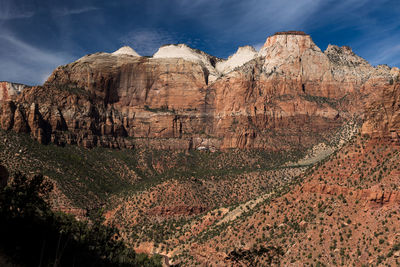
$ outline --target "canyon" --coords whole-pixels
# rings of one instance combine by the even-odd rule
[[[323,52],[305,32],[289,31],[270,35],[259,51],[249,46],[240,47],[235,54],[226,59],[218,58],[184,44],[164,45],[151,57],[142,57],[131,47],[124,47],[112,53],[101,52],[84,56],[76,61],[57,68],[42,86],[27,86],[6,82],[0,82],[0,167],[0,186],[4,186],[13,173],[20,171],[30,174],[40,172],[55,186],[49,203],[53,209],[71,214],[81,221],[92,220],[91,213],[104,210],[104,223],[118,227],[125,243],[138,252],[162,255],[168,264],[211,266],[252,266],[348,265],[379,264],[398,265],[400,238],[398,228],[400,197],[399,163],[400,149],[400,69],[384,65],[373,66],[353,52],[350,47],[330,45]]]

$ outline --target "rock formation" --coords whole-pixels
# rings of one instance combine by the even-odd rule
[[[216,69],[222,74],[226,74],[238,67],[239,67],[243,65],[253,59],[257,57],[258,53],[257,52],[253,47],[249,46],[245,46],[243,47],[239,47],[236,53],[231,56],[226,60],[224,61],[220,61],[216,63]]]
[[[361,131],[362,133],[373,137],[388,138],[396,142],[400,142],[400,81],[399,83],[400,72],[398,68],[393,68],[391,71],[393,77],[390,81],[390,85],[374,92],[374,96],[367,105],[365,115],[366,119]]]
[[[1,104],[1,103],[10,100],[14,100],[22,91],[22,90],[26,88],[27,86],[22,84],[7,82],[0,82],[0,106]]]
[[[368,99],[387,88],[391,88],[399,73],[388,67],[373,67],[346,47],[329,46],[324,53],[314,44],[310,36],[301,32],[285,32],[270,36],[258,54],[250,47],[239,48],[236,54],[224,61],[184,45],[169,45],[161,47],[152,58],[140,57],[133,49],[125,47],[111,54],[99,53],[86,56],[73,63],[57,68],[43,86],[25,89],[17,98],[4,102],[1,114],[1,128],[18,132],[30,132],[33,137],[42,143],[53,142],[58,144],[75,143],[88,147],[98,146],[113,147],[133,147],[133,140],[141,140],[156,148],[167,149],[193,149],[256,148],[281,149],[313,145],[340,126],[348,119],[362,115],[362,110]]]
[[[184,44],[178,44],[176,45],[167,45],[160,47],[158,51],[153,55],[153,58],[179,58],[200,64],[202,67],[206,69],[207,75],[207,82],[213,82],[221,75],[215,68],[216,64],[220,59],[207,54],[199,50],[193,49]]]
[[[127,55],[140,57],[140,55],[130,47],[129,46],[126,46],[122,47],[116,51],[111,54],[115,55]]]

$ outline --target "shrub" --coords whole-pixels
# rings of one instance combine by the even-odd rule
[[[101,216],[90,224],[76,221],[73,216],[58,212],[54,213],[45,201],[52,189],[51,184],[44,181],[43,175],[36,175],[30,179],[18,172],[9,185],[0,191],[0,249],[18,264],[30,266],[150,266],[161,266],[158,258],[138,257],[133,250],[128,249],[120,239],[117,229],[103,225]]]

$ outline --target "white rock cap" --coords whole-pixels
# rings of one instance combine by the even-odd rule
[[[203,54],[196,50],[191,48],[185,44],[174,44],[170,45],[166,45],[159,48],[157,52],[153,55],[153,58],[181,58],[190,61],[200,61],[204,63],[208,63],[209,59]]]
[[[216,68],[220,73],[225,74],[233,70],[237,67],[241,66],[253,59],[259,54],[257,52],[253,47],[249,46],[245,46],[243,47],[239,47],[236,53],[231,56],[225,61],[218,62],[216,65]]]
[[[199,50],[191,48],[185,44],[173,44],[169,45],[165,45],[159,48],[157,52],[153,56],[153,58],[180,58],[189,61],[203,64],[207,68],[209,72],[209,81],[211,82],[215,80],[219,75],[219,74],[215,69],[212,63],[213,57]]]
[[[122,47],[116,51],[111,54],[116,55],[129,55],[133,56],[140,57],[140,56],[135,50],[128,46],[124,46]]]

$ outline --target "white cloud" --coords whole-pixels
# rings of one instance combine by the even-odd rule
[[[255,0],[237,1],[221,0],[217,1],[213,0],[202,0],[186,1],[176,0],[172,3],[175,7],[173,10],[175,16],[179,17],[183,17],[184,21],[188,20],[197,28],[207,32],[210,33],[212,41],[207,43],[207,47],[213,47],[213,50],[221,50],[222,46],[228,51],[233,51],[236,46],[240,46],[248,44],[263,44],[268,36],[278,31],[293,30],[305,30],[310,21],[316,23],[313,17],[320,11],[319,8],[327,0]],[[162,13],[156,7],[157,13]]]
[[[0,20],[6,20],[19,19],[23,19],[32,17],[35,13],[33,11],[19,12],[21,13],[15,12],[4,12],[4,10],[0,11]]]
[[[44,82],[53,69],[60,65],[70,62],[73,57],[70,55],[63,53],[42,50],[27,43],[19,39],[12,35],[0,34],[0,45],[2,49],[0,52],[0,58],[2,59],[0,62],[0,80],[4,80],[32,84],[30,83],[40,84]]]
[[[17,19],[24,19],[32,17],[35,13],[35,12],[31,10],[26,6],[17,6],[14,1],[6,0],[0,0],[0,21],[3,21]]]
[[[372,65],[387,64],[391,66],[400,66],[400,37],[397,33],[400,28],[400,21],[395,17],[391,18],[389,9],[387,18],[376,17],[373,12],[391,3],[387,0],[376,1],[370,0],[350,0],[347,2],[335,5],[330,9],[321,14],[321,21],[329,25],[333,25],[333,21],[329,19],[334,14],[336,19],[336,23],[332,30],[332,35],[334,38],[336,31],[353,31],[356,37],[349,38],[348,43],[341,44],[351,46],[356,53],[369,61]]]
[[[64,16],[80,14],[98,10],[100,9],[97,7],[91,6],[87,6],[89,7],[71,8],[58,8],[53,10],[54,14],[57,16]]]
[[[266,26],[273,31],[277,31],[282,29],[287,30],[290,28],[296,28],[295,29],[302,28],[307,21],[310,20],[311,16],[317,12],[322,2],[321,0],[305,0],[301,1],[297,0],[283,0],[269,1],[253,0],[249,3],[250,7],[243,20],[253,22],[253,28],[255,23]]]
[[[141,55],[153,55],[160,46],[167,44],[176,43],[178,39],[174,33],[172,33],[157,29],[140,29],[142,30],[133,31],[129,33],[121,39],[122,43],[130,46]]]
[[[391,37],[378,41],[374,42],[370,41],[366,47],[362,47],[359,49],[361,54],[373,65],[386,64],[390,66],[400,66],[400,38],[389,38]]]

